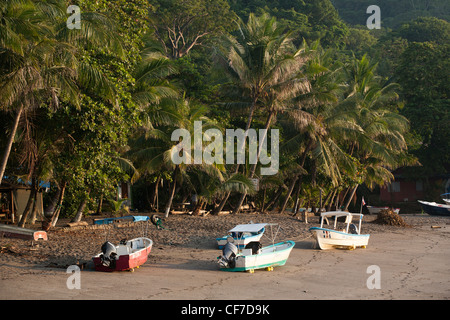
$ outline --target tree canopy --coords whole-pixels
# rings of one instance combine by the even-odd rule
[[[371,30],[366,27],[368,1],[344,0],[278,0],[274,1],[258,0],[79,0],[81,19],[80,29],[67,29],[67,1],[14,0],[0,2],[0,118],[1,175],[4,182],[31,181],[30,208],[21,218],[20,224],[35,220],[31,204],[42,181],[49,181],[52,187],[46,198],[46,217],[54,226],[60,214],[78,221],[87,213],[100,212],[104,200],[115,208],[119,203],[118,186],[125,181],[133,184],[131,203],[132,209],[164,211],[167,217],[177,202],[183,203],[196,196],[195,212],[217,212],[225,208],[238,212],[245,200],[262,211],[292,207],[295,213],[300,206],[350,207],[359,185],[371,190],[393,182],[396,168],[415,166],[409,175],[422,178],[449,175],[449,103],[450,33],[448,2],[440,0],[418,1],[380,1],[382,28]],[[270,129],[278,130],[279,148],[278,171],[270,176],[262,174],[262,163],[250,163],[248,156],[245,163],[206,163],[174,164],[171,157],[183,141],[171,139],[175,130],[182,129],[194,136],[213,128],[216,135],[207,135],[201,148],[192,140],[192,148],[200,152],[220,146],[213,139],[228,130],[266,129],[264,137],[270,143],[275,137]],[[251,153],[249,145],[234,142],[237,152]],[[203,121],[202,131],[198,132],[197,121]]]

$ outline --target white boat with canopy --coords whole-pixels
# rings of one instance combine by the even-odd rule
[[[265,231],[265,227],[269,224],[265,223],[252,223],[248,224],[243,224],[237,225],[233,228],[228,231],[228,235],[220,238],[216,238],[219,249],[223,249],[223,247],[227,244],[228,240],[227,239],[231,236],[234,240],[233,244],[240,248],[244,248],[248,243],[260,241],[261,238]]]
[[[357,247],[365,248],[368,244],[370,234],[361,234],[361,225],[363,214],[359,213],[351,213],[343,211],[331,211],[321,213],[321,222],[320,227],[313,227],[309,229],[315,237],[320,248],[324,250],[326,249],[339,248],[355,249]],[[329,228],[324,228],[324,221],[328,223],[328,219],[334,217],[333,229]],[[358,226],[352,223],[354,217],[358,217]],[[345,217],[345,221],[341,222],[337,221],[341,217]]]
[[[257,269],[265,269],[269,271],[273,270],[273,267],[279,266],[283,266],[286,262],[295,244],[294,242],[289,240],[283,242],[275,243],[275,239],[280,227],[276,224],[264,224],[265,226],[270,226],[271,240],[272,244],[263,248],[259,240],[247,243],[244,248],[240,249],[234,244],[235,240],[232,236],[227,238],[227,242],[223,249],[223,255],[219,257],[218,256],[220,269],[226,271],[248,271],[252,273]],[[272,226],[278,226],[278,227],[274,236]],[[244,231],[243,226],[238,229]],[[247,231],[250,229],[244,229]]]

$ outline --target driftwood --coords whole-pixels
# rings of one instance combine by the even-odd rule
[[[80,221],[78,222],[73,222],[67,223],[66,227],[72,227],[70,228],[74,227],[83,226],[88,226],[88,223],[85,221]]]

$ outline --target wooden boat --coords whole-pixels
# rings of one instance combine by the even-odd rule
[[[450,204],[439,204],[435,202],[429,202],[418,200],[422,207],[423,211],[430,215],[446,216],[450,216]]]
[[[134,268],[137,268],[146,262],[151,251],[153,243],[152,240],[145,237],[141,237],[130,240],[123,240],[116,246],[109,242],[105,242],[102,246],[102,252],[92,258],[95,266],[95,271],[106,271],[106,272],[127,270],[134,271]]]
[[[389,209],[389,207],[381,207],[371,206],[367,206],[368,209],[370,214],[378,214],[380,211]],[[400,208],[396,208],[392,210],[399,215]]]
[[[361,225],[363,214],[358,214],[341,211],[331,211],[321,213],[321,222],[320,227],[313,227],[309,229],[315,237],[321,250],[336,248],[341,248],[354,249],[357,247],[365,248],[368,244],[370,234],[361,234]],[[323,227],[324,221],[328,222],[328,218],[331,218],[334,217],[334,225],[333,229]],[[338,218],[345,217],[344,228],[338,230]],[[359,217],[359,222],[358,226],[352,223],[353,217]]]
[[[275,243],[274,241],[280,227],[276,224],[263,224],[266,226],[270,226],[272,244],[262,248],[260,241],[251,241],[241,249],[233,242],[237,241],[232,237],[228,237],[226,245],[223,248],[223,255],[218,257],[219,268],[224,271],[248,271],[252,273],[257,269],[265,269],[269,271],[273,270],[274,267],[283,266],[286,262],[295,244],[294,242],[289,240],[284,242]],[[274,235],[272,228],[274,226],[278,226],[278,228]],[[242,242],[237,243],[241,244]]]
[[[273,270],[273,267],[279,266],[283,266],[286,262],[295,244],[293,241],[288,240],[288,241],[278,243],[259,249],[255,252],[250,248],[242,250],[233,256],[231,257],[225,258],[225,256],[219,257],[219,265],[221,270],[228,271],[248,271],[252,273],[257,269],[265,269],[269,271]],[[229,250],[229,246],[233,244],[230,242],[223,248]]]
[[[253,223],[249,224],[244,224],[238,225],[228,231],[228,235],[220,238],[216,238],[217,243],[219,249],[223,249],[223,247],[227,244],[228,240],[227,239],[231,236],[234,240],[233,244],[239,248],[244,248],[248,243],[260,241],[261,238],[265,231],[265,227],[267,226],[267,223],[258,223],[254,224]]]
[[[19,227],[10,225],[5,225],[1,224],[0,227],[0,236],[4,237],[15,238],[34,240],[36,241],[40,239],[44,240],[48,240],[47,233],[48,232],[41,230],[36,230],[24,228]]]

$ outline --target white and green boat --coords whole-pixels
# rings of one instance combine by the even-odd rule
[[[261,247],[260,241],[248,243],[245,248],[240,249],[233,243],[235,239],[228,237],[229,242],[224,247],[222,256],[218,257],[220,269],[224,271],[247,271],[252,273],[257,269],[264,269],[271,271],[275,267],[284,265],[289,257],[290,253],[295,245],[295,242],[289,240],[284,242],[274,243],[265,247]]]

